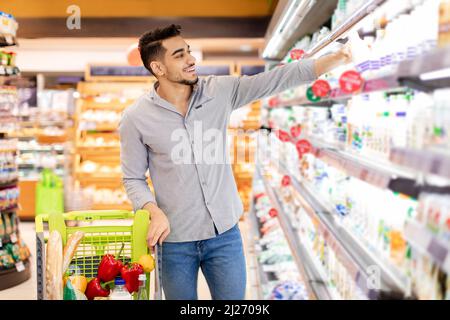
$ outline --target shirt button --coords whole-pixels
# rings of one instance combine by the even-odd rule
[[[204,186],[208,185],[207,184],[207,183],[203,181],[202,184]]]
[[[207,206],[209,206],[209,202],[207,200],[206,205]]]

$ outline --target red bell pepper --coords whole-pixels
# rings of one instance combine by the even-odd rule
[[[104,288],[100,282],[99,278],[93,278],[87,285],[85,293],[86,297],[90,300],[92,300],[96,297],[107,297],[110,295],[110,291],[109,287]]]
[[[108,282],[114,280],[116,276],[120,274],[121,269],[123,265],[121,261],[115,259],[114,255],[113,255],[108,254],[104,255],[99,265],[97,277],[103,282]]]
[[[126,264],[128,265],[122,267],[121,272],[121,276],[125,281],[125,286],[129,292],[131,294],[138,291],[139,289],[139,278],[138,280],[139,275],[144,273],[143,267],[140,264],[136,263],[132,263],[130,264]]]

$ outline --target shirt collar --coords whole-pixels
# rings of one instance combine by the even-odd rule
[[[197,84],[193,85],[193,90],[191,95],[191,99],[193,99],[192,103],[192,107],[196,107],[204,103],[213,99],[205,90],[204,80],[200,78]],[[173,111],[178,112],[174,106],[164,99],[159,96],[156,90],[159,84],[158,80],[152,87],[150,92],[150,96],[154,103],[160,106]]]

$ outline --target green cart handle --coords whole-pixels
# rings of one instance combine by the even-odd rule
[[[92,220],[102,220],[125,219],[133,219],[135,214],[131,211],[121,210],[88,210],[86,211],[74,211],[62,214],[64,220],[88,221]],[[49,214],[43,214],[36,216],[35,220],[36,228],[36,232],[44,232],[43,222],[49,220]]]

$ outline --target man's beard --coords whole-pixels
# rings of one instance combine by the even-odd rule
[[[195,80],[188,80],[182,79],[184,80],[176,81],[180,84],[187,85],[189,86],[197,84],[199,80],[199,76],[198,78],[197,76]]]

